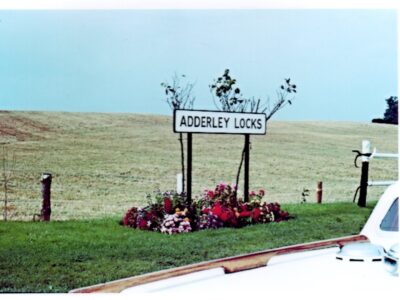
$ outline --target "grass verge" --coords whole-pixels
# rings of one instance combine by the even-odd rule
[[[232,229],[206,230],[193,233],[168,236],[158,233],[135,230],[119,226],[117,217],[104,219],[64,221],[45,223],[17,222],[0,222],[0,293],[65,292],[75,288],[201,261],[294,244],[355,234],[359,232],[371,212],[374,205],[369,205],[366,209],[350,203],[328,203],[323,205],[311,204],[291,204],[283,205],[283,209],[288,210],[294,218],[286,222],[255,225],[240,229]]]

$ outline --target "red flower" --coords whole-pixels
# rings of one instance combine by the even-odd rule
[[[145,217],[146,220],[151,220],[153,216],[151,212],[146,212]]]
[[[221,213],[219,217],[223,222],[227,222],[230,218],[231,217],[231,213],[228,211],[224,211],[226,212]]]
[[[244,204],[240,206],[240,210],[243,211],[247,211],[247,206],[248,205]]]
[[[214,192],[210,190],[209,192],[208,190],[207,196],[211,199],[215,198],[214,197]]]
[[[239,217],[250,217],[251,216],[251,212],[249,211],[242,211],[239,215]]]
[[[284,211],[282,211],[280,212],[279,221],[287,220],[289,217],[289,216],[288,212]]]
[[[262,198],[265,194],[265,190],[264,189],[261,189],[259,190],[259,194]]]
[[[234,227],[237,227],[238,225],[238,219],[236,217],[232,217],[229,221],[230,221],[230,225]]]
[[[210,210],[209,208],[204,208],[202,211],[203,214],[209,214]]]
[[[123,223],[125,226],[129,226],[135,228],[136,228],[136,221],[138,214],[138,210],[136,207],[132,207],[132,208],[128,210],[123,219]]]
[[[171,199],[167,198],[165,198],[164,201],[164,208],[166,212],[166,213],[171,214],[172,212],[172,203]]]
[[[259,208],[255,208],[253,211],[253,220],[257,223],[258,223],[258,219],[260,215],[260,210]]]
[[[143,219],[141,219],[138,226],[140,229],[147,229],[147,221]]]
[[[221,215],[222,211],[221,207],[219,203],[220,202],[216,202],[213,207],[212,209],[212,213],[217,216],[219,217]]]

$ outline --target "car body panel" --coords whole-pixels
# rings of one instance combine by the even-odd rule
[[[385,231],[381,229],[382,220],[395,201],[399,198],[400,190],[400,182],[397,182],[389,187],[381,197],[375,207],[369,219],[368,219],[361,232],[361,234],[367,236],[369,240],[373,243],[381,245],[387,250],[397,241],[398,242],[400,238],[398,227],[398,212],[397,215],[397,231]]]
[[[217,268],[188,275],[168,279],[126,289],[122,292],[127,294],[136,293],[155,293],[164,292],[180,294],[197,294],[206,291],[225,291],[231,294],[241,293],[245,287],[251,288],[252,293],[261,295],[271,288],[277,291],[286,290],[290,284],[290,289],[295,290],[307,289],[312,290],[317,285],[319,289],[330,290],[339,287],[346,289],[354,288],[355,282],[361,282],[365,285],[387,290],[394,290],[399,282],[396,276],[387,276],[386,270],[382,267],[382,263],[376,262],[362,263],[358,262],[348,263],[335,259],[335,255],[339,250],[339,246],[331,248],[277,256],[270,259],[269,266],[230,274],[225,274],[222,268]],[[274,296],[277,292],[270,291]]]

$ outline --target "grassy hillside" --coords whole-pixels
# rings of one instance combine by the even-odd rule
[[[41,207],[40,174],[46,171],[53,173],[52,200],[52,218],[60,220],[122,215],[130,206],[146,204],[146,194],[158,189],[174,189],[176,182],[175,175],[180,172],[178,136],[172,132],[172,122],[171,117],[127,114],[29,112],[2,112],[0,114],[0,144],[4,144],[10,153],[15,153],[17,160],[17,169],[15,173],[15,186],[11,196],[14,207],[13,219],[31,219],[33,214],[39,212]],[[250,168],[250,189],[266,188],[267,200],[285,203],[300,203],[303,187],[312,190],[307,202],[315,202],[316,181],[324,181],[324,202],[352,201],[353,194],[359,182],[360,170],[353,166],[354,155],[351,150],[360,149],[362,139],[367,139],[382,152],[397,152],[397,126],[372,124],[333,122],[272,122],[268,124],[267,135],[251,137],[252,144]],[[234,182],[243,144],[244,137],[225,135],[195,135],[193,149],[193,191],[198,194],[205,188],[215,186],[219,181]],[[376,161],[371,162],[370,179],[391,179],[397,177],[397,161]],[[368,200],[376,200],[384,188],[369,188]]]

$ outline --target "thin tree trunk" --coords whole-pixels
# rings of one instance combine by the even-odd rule
[[[182,132],[181,134],[180,132],[179,137],[180,144],[181,150],[181,162],[182,180],[182,194],[185,190],[185,171],[184,154],[183,136]]]

